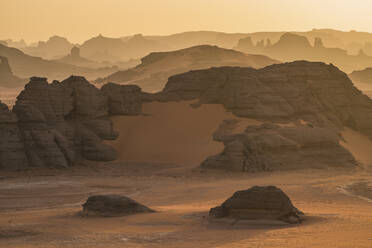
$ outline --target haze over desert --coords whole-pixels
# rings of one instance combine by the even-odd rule
[[[138,248],[238,248],[242,247],[263,248],[372,248],[372,49],[371,4],[365,1],[327,0],[319,1],[271,0],[263,1],[219,0],[213,1],[127,0],[89,1],[0,0],[0,160],[0,248],[117,248],[121,247]]]

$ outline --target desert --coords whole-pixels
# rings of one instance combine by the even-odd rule
[[[336,1],[253,0],[179,1],[124,0],[120,1],[79,0],[55,1],[32,0],[0,1],[0,160],[0,248],[7,248],[251,248],[372,248],[372,92],[372,31],[370,27],[372,4],[362,0]]]

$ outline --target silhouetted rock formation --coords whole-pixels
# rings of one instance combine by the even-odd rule
[[[301,223],[304,218],[304,214],[295,207],[293,205],[288,196],[280,189],[274,186],[255,186],[249,189],[235,192],[233,196],[228,199],[221,205],[210,210],[209,217],[214,218],[231,218],[237,220],[278,220],[293,224]]]
[[[353,71],[349,76],[352,81],[357,84],[361,84],[363,88],[364,87],[372,86],[372,68],[366,68],[366,69],[358,71]]]
[[[87,201],[83,205],[83,210],[82,214],[87,217],[91,216],[112,217],[116,217],[129,215],[141,213],[151,213],[155,211],[127,197],[118,195],[95,195],[89,197]]]
[[[314,48],[325,48],[323,42],[321,38],[315,38],[314,43]]]
[[[156,41],[146,38],[139,34],[137,34],[125,40],[120,38],[110,38],[100,35],[89,40],[85,42],[81,46],[81,52],[82,56],[95,61],[104,61],[115,62],[123,60],[128,60],[134,58],[140,58],[146,55],[151,52],[158,51],[162,51],[167,50],[167,47],[161,44]]]
[[[59,58],[67,54],[74,45],[67,40],[66,38],[58,36],[52,36],[46,41],[42,41],[38,42],[37,46],[31,46],[22,48],[22,51],[32,56],[34,56],[41,57],[45,59],[54,59]]]
[[[125,71],[119,71],[103,79],[98,80],[95,82],[102,84],[102,83],[111,82],[122,84],[138,84],[144,91],[151,92],[160,91],[164,86],[168,78],[173,75],[196,69],[202,69],[220,66],[239,66],[259,68],[278,62],[265,56],[255,55],[248,55],[232,50],[219,48],[219,47],[203,45],[170,52],[164,52],[152,53],[142,59],[142,63],[136,67]]]
[[[360,53],[356,56],[348,55],[347,51],[339,48],[329,48],[325,47],[321,38],[315,36],[314,45],[313,47],[306,37],[291,33],[284,33],[276,43],[272,45],[271,44],[264,46],[263,40],[252,46],[252,42],[246,42],[253,39],[248,37],[238,42],[235,49],[246,53],[262,54],[278,60],[285,61],[303,60],[316,61],[320,61],[328,63],[332,63],[338,66],[343,70],[350,71],[367,67],[372,65],[372,57],[367,56],[364,52]]]
[[[15,76],[22,78],[28,78],[32,77],[36,75],[44,77],[58,79],[58,80],[63,79],[71,75],[81,75],[86,77],[90,79],[95,79],[99,77],[105,76],[118,70],[112,67],[106,68],[95,69],[76,66],[63,63],[56,61],[45,60],[39,57],[35,57],[24,54],[23,52],[15,48],[7,47],[0,44],[0,55],[7,58]]]
[[[71,57],[77,59],[75,58],[80,58],[80,49],[77,47],[73,47],[71,50]]]
[[[22,86],[25,82],[25,80],[23,80],[13,75],[12,71],[8,62],[8,59],[5,57],[0,56],[0,87],[10,87],[8,88],[18,87]]]
[[[60,59],[56,60],[56,62],[86,68],[105,70],[109,70],[110,66],[112,71],[116,71],[120,69],[116,66],[111,65],[113,64],[107,63],[97,62],[84,58],[80,56],[80,48],[74,46],[71,50],[70,54]]]

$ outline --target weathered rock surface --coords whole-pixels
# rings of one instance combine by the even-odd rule
[[[123,216],[141,213],[151,213],[155,211],[125,196],[115,195],[95,195],[90,197],[89,197],[87,201],[83,205],[83,216],[91,216],[112,217]]]
[[[111,161],[116,159],[116,151],[101,141],[117,139],[118,135],[113,129],[109,114],[108,96],[87,81],[82,77],[73,76],[61,82],[55,81],[49,85],[45,78],[32,78],[18,97],[12,112],[8,110],[7,106],[2,104],[0,114],[0,131],[5,138],[0,142],[0,168],[18,169],[28,167],[50,167],[59,168],[68,167],[83,159],[98,161]],[[124,102],[120,107],[131,110],[132,106],[127,107]],[[140,104],[136,110],[140,112]]]
[[[223,105],[237,116],[272,121],[278,120],[289,121],[303,120],[314,126],[323,127],[346,126],[372,137],[372,100],[355,88],[347,75],[332,65],[321,63],[301,61],[274,65],[260,69],[233,67],[224,67],[193,71],[171,77],[163,91],[152,98],[163,101],[200,99],[200,103],[218,103]]]
[[[18,120],[15,114],[10,111],[6,105],[0,102],[0,157],[0,169],[23,169],[28,166],[27,159],[21,133],[19,128],[17,124]]]
[[[243,133],[223,136],[219,135],[215,135],[215,139],[224,143],[225,147],[222,153],[208,158],[201,165],[202,168],[252,172],[286,170],[313,168],[342,167],[354,167],[356,162],[351,153],[344,148],[339,143],[340,137],[336,130],[331,128],[311,127],[307,125],[303,125],[282,127],[281,126],[267,123],[259,126],[249,126]]]
[[[98,89],[83,78],[73,76],[61,82],[55,81],[49,85],[45,78],[32,78],[18,98],[12,112],[5,107],[0,112],[1,132],[11,127],[13,131],[6,136],[9,141],[4,140],[0,147],[2,153],[0,167],[22,168],[27,166],[68,167],[83,159],[99,161],[109,161],[117,159],[115,150],[101,141],[106,140],[114,140],[119,135],[113,129],[109,115],[140,115],[142,102],[155,101],[167,101],[198,100],[194,107],[204,104],[220,104],[237,116],[251,118],[266,125],[249,127],[243,132],[231,134],[217,130],[214,136],[215,140],[225,143],[225,148],[222,153],[208,158],[201,166],[205,168],[215,168],[249,172],[305,168],[312,167],[321,168],[330,166],[351,167],[356,164],[350,153],[338,144],[342,138],[338,133],[342,127],[349,127],[372,138],[372,101],[353,86],[347,75],[331,65],[300,61],[290,63],[275,65],[260,69],[233,67],[224,67],[193,71],[171,77],[163,91],[155,94],[143,93],[138,86],[108,84]],[[12,159],[11,154],[25,153],[26,159]],[[269,123],[286,123],[291,125],[273,125]],[[6,145],[13,141],[14,147]]]
[[[142,108],[142,95],[141,88],[135,85],[120,85],[112,83],[109,83],[104,85],[101,89],[104,94],[108,97],[109,113],[112,115],[137,115],[141,114]]]
[[[304,220],[304,214],[295,207],[293,205],[288,196],[280,189],[274,186],[255,186],[249,189],[235,192],[233,196],[228,199],[221,205],[211,209],[209,213],[209,218],[230,218],[238,220],[280,220],[291,224],[300,223]]]

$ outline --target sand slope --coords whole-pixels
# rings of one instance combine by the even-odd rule
[[[179,165],[187,165],[196,166],[209,156],[221,152],[224,147],[222,143],[213,140],[213,134],[217,129],[223,120],[232,118],[241,120],[236,128],[242,131],[248,124],[258,124],[259,122],[253,120],[238,118],[227,112],[222,105],[212,104],[203,105],[197,108],[190,107],[191,101],[184,101],[182,102],[170,102],[166,103],[156,102],[144,104],[143,109],[145,116],[120,116],[112,117],[115,130],[119,131],[120,135],[117,140],[108,142],[119,152],[119,161],[164,163],[171,163]]]

